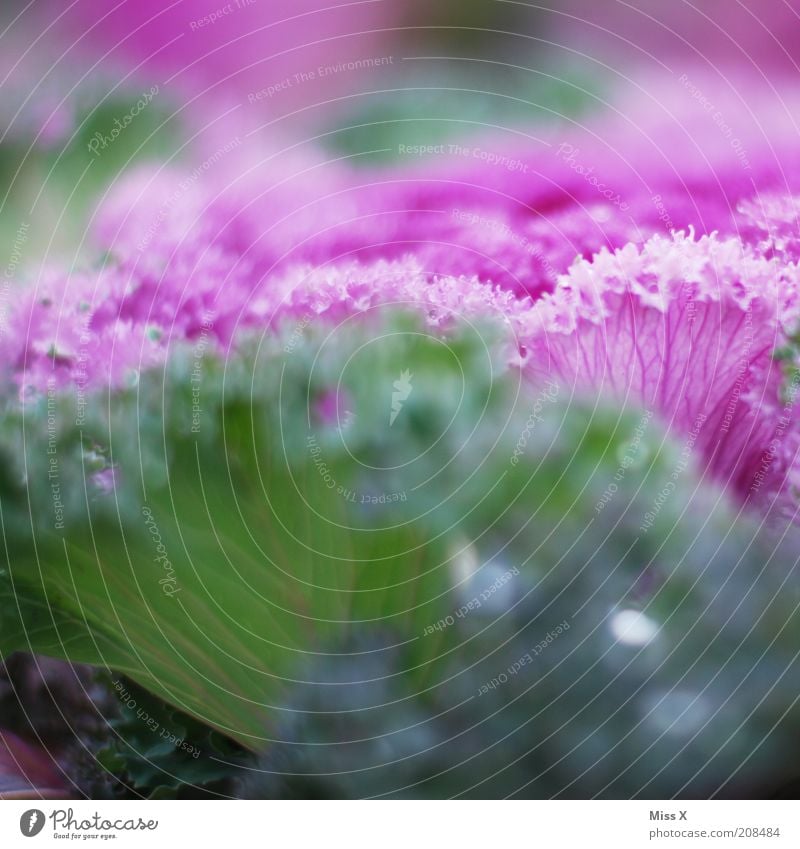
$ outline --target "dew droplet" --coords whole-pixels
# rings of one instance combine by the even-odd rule
[[[658,633],[659,627],[655,621],[640,611],[629,609],[616,612],[611,618],[609,626],[615,640],[620,643],[632,646],[645,646],[654,639]]]
[[[660,734],[683,737],[691,736],[698,732],[707,722],[714,712],[708,699],[688,690],[675,690],[656,693],[645,699],[643,705],[647,722]]]

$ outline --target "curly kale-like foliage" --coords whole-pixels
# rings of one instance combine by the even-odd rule
[[[144,373],[135,388],[90,397],[77,415],[75,399],[44,395],[4,420],[2,501],[5,547],[0,645],[4,651],[23,648],[107,667],[263,757],[241,792],[252,795],[399,795],[660,796],[744,793],[765,774],[789,773],[798,720],[792,690],[798,640],[797,540],[762,528],[699,476],[691,442],[674,443],[650,411],[620,409],[556,383],[533,390],[503,364],[503,339],[496,327],[458,326],[434,338],[413,317],[386,315],[354,327],[286,327],[282,336],[244,341],[225,362],[191,348],[175,353],[164,370]],[[394,383],[406,372],[410,386],[392,423]],[[51,457],[57,460],[58,499],[54,497]]]

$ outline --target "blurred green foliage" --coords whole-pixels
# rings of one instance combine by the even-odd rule
[[[112,134],[126,119],[150,86],[143,83],[137,89],[133,83],[102,87],[102,76],[70,93],[64,92],[63,119],[66,123],[60,136],[49,141],[37,125],[7,103],[3,109],[9,123],[0,148],[0,251],[3,267],[13,262],[12,278],[23,281],[27,273],[36,271],[41,263],[88,261],[93,255],[87,229],[91,215],[107,189],[125,169],[147,159],[164,159],[174,154],[182,135],[180,114],[175,112],[175,105],[166,93],[157,93],[143,109],[139,110],[112,139]],[[89,146],[94,141],[95,153]]]
[[[506,366],[505,338],[496,327],[455,327],[439,339],[406,315],[389,315],[332,332],[324,326],[249,341],[224,361],[207,354],[201,363],[200,411],[192,382],[196,351],[177,352],[164,371],[142,374],[135,388],[91,399],[86,424],[75,426],[75,399],[58,400],[55,437],[65,528],[56,530],[48,468],[53,436],[45,396],[4,419],[0,505],[6,542],[0,613],[2,651],[25,648],[109,668],[261,756],[237,792],[257,796],[671,796],[745,793],[768,776],[776,781],[792,774],[798,722],[795,687],[800,622],[796,534],[764,530],[682,462],[682,450],[638,410],[622,410],[557,389],[530,419],[537,392]],[[390,426],[393,386],[403,370],[411,373],[411,390]],[[137,784],[163,792],[156,776],[127,766]],[[92,476],[113,465],[116,486],[110,493]],[[645,519],[669,481],[675,485],[648,527]],[[151,750],[149,728],[134,745]]]
[[[540,68],[514,64],[514,56],[503,61],[447,55],[438,57],[408,58],[377,77],[371,90],[360,92],[357,99],[346,98],[336,113],[335,124],[326,129],[324,140],[336,153],[356,156],[353,163],[393,162],[399,158],[398,145],[471,145],[479,143],[482,135],[493,133],[494,142],[520,146],[543,127],[553,128],[582,119],[600,104],[608,85],[602,74],[543,64]]]

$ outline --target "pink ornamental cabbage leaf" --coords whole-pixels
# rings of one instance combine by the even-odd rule
[[[800,271],[795,263],[779,263],[750,251],[739,240],[677,235],[672,239],[655,236],[641,248],[630,245],[613,253],[603,250],[591,261],[580,261],[560,280],[556,291],[537,302],[528,316],[530,330],[520,332],[525,344],[525,368],[536,382],[556,377],[577,393],[596,392],[652,411],[685,440],[686,454],[745,500],[751,500],[767,511],[778,498],[781,508],[794,513],[793,488],[800,483],[796,462],[800,441],[795,408],[796,383],[787,386],[784,365],[774,354],[792,338],[797,325],[800,296]]]

